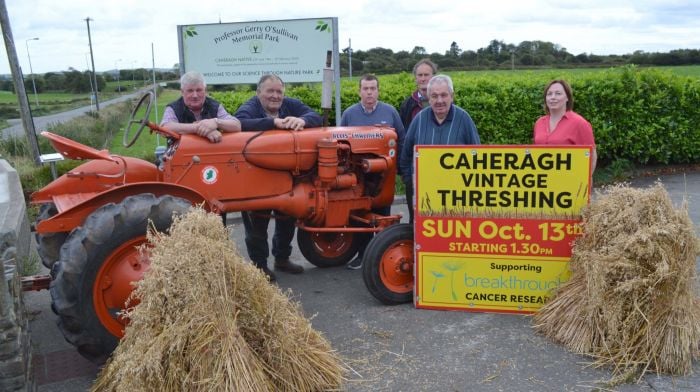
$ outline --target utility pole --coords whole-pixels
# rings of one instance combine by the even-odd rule
[[[119,94],[121,94],[120,77],[120,72],[118,64],[121,60],[122,59],[118,59],[116,60],[115,61],[116,75],[117,79],[118,87],[117,89]]]
[[[5,0],[0,0],[0,26],[2,29],[5,46],[12,75],[17,95],[20,112],[25,132],[35,164],[40,165],[40,155],[36,133],[22,77],[22,72],[20,68],[8,15]]]
[[[96,111],[99,112],[98,91],[98,86],[96,76],[92,46],[91,42],[90,25],[90,20],[93,20],[88,16],[85,20],[87,24],[88,36],[89,42],[90,54],[92,66],[92,70],[94,82],[94,94]]]
[[[94,100],[96,95],[95,94],[95,89],[93,83],[92,77],[89,77],[89,82],[91,89],[90,102],[91,100],[91,111],[92,109]],[[85,52],[86,70],[90,71],[89,70],[90,66],[89,67],[88,54],[86,53]]]

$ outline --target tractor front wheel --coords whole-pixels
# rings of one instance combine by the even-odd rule
[[[413,227],[409,224],[397,224],[389,227],[376,234],[370,242],[364,254],[362,271],[364,283],[372,295],[381,302],[388,305],[395,305],[412,301],[414,284],[413,270],[414,266],[414,246]]]
[[[139,246],[147,242],[146,234],[149,227],[162,232],[171,226],[174,214],[183,214],[192,204],[187,200],[171,196],[156,197],[152,194],[141,194],[128,197],[118,204],[110,203],[97,209],[87,217],[83,225],[72,231],[61,250],[59,260],[53,265],[50,290],[53,310],[59,316],[58,325],[67,341],[76,346],[81,355],[97,363],[105,361],[114,349],[122,336],[127,322],[120,314],[133,288],[132,282],[139,281],[149,266],[148,255],[138,250]]]
[[[335,267],[347,264],[358,251],[361,246],[366,246],[368,235],[364,233],[340,232],[312,232],[301,230],[297,230],[297,241],[300,251],[310,263],[320,268]]]

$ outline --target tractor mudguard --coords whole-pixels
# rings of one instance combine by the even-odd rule
[[[117,187],[132,183],[152,182],[159,181],[161,175],[154,164],[137,158],[117,156],[112,156],[113,160],[91,160],[76,167],[31,195],[31,203],[40,204],[52,202],[53,195],[59,195],[85,193],[101,193],[108,189]]]
[[[218,212],[219,208],[198,191],[190,188],[175,184],[159,182],[139,182],[141,183],[129,184],[96,194],[79,194],[55,195],[51,200],[57,207],[58,213],[50,218],[42,221],[36,225],[35,230],[38,233],[68,232],[81,225],[85,219],[89,215],[96,209],[108,203],[118,203],[129,196],[140,194],[152,194],[158,197],[166,195],[170,195],[188,200],[194,205],[201,205],[205,210]],[[85,196],[82,200],[77,195]]]

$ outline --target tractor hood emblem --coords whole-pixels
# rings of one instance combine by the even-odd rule
[[[206,184],[213,184],[217,182],[218,176],[218,171],[216,167],[212,166],[206,166],[202,171],[202,181]]]

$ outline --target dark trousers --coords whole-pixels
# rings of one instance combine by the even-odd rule
[[[272,243],[272,254],[276,260],[282,260],[287,259],[291,256],[292,248],[291,243],[294,236],[295,226],[295,219],[285,215],[277,211],[267,210],[258,210],[260,211],[242,212],[242,218],[245,230],[245,241],[247,250],[249,257],[257,267],[267,266],[267,258],[269,254],[268,237],[267,231],[271,213],[275,215],[275,228]]]
[[[409,214],[409,224],[413,224],[414,218],[414,214],[413,199],[414,193],[412,181],[408,181],[410,182],[404,182],[405,186],[405,190],[406,200],[407,205]]]

